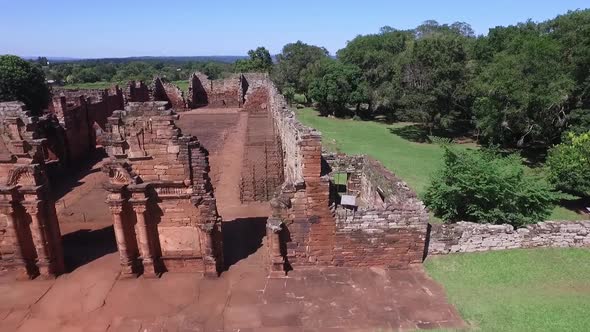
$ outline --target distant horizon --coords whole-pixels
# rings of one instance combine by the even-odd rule
[[[6,54],[15,55],[22,58],[26,60],[32,60],[36,59],[40,57],[44,57],[50,60],[56,60],[60,61],[75,60],[93,60],[116,59],[123,59],[146,58],[156,58],[154,59],[163,58],[225,58],[248,58],[247,55],[187,55],[175,55],[167,56],[148,55],[126,56],[117,56],[113,57],[109,56],[105,57],[80,57],[58,56],[34,55],[23,55],[6,53]]]
[[[398,3],[382,0],[324,2],[301,0],[296,3],[268,3],[261,1],[246,3],[228,0],[216,2],[195,3],[178,0],[168,0],[164,6],[144,2],[105,0],[98,3],[67,0],[51,1],[32,0],[27,2],[6,2],[0,15],[0,30],[10,32],[0,35],[0,54],[13,54],[27,58],[40,56],[73,60],[145,57],[181,57],[246,56],[248,50],[264,45],[272,54],[279,54],[284,45],[299,40],[309,44],[325,47],[333,55],[349,41],[359,35],[378,33],[381,27],[388,26],[402,30],[412,29],[427,20],[435,20],[440,23],[464,22],[470,24],[477,35],[486,35],[491,27],[513,25],[530,19],[536,22],[548,20],[569,11],[590,7],[587,0],[547,1],[517,1],[502,0],[475,4],[471,1],[459,0],[443,3],[431,0],[408,3]]]

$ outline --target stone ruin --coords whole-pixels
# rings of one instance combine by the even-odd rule
[[[287,270],[301,266],[385,266],[393,268],[404,268],[413,263],[420,263],[424,256],[428,219],[427,210],[405,183],[398,179],[378,162],[365,156],[351,156],[322,153],[321,133],[304,126],[297,120],[293,111],[288,108],[284,98],[272,85],[269,101],[279,132],[285,157],[285,181],[272,201],[273,214],[268,223],[268,236],[270,243],[271,275],[280,276]],[[355,206],[342,206],[340,202],[337,177],[342,172],[346,179],[346,193],[356,198]]]
[[[54,277],[62,273],[64,268],[61,236],[54,203],[50,194],[50,186],[45,169],[46,163],[50,161],[52,156],[47,149],[47,139],[43,138],[48,126],[55,125],[55,119],[48,115],[41,117],[32,116],[20,102],[13,103],[0,103],[0,117],[2,125],[0,129],[0,207],[0,267],[12,268],[18,271],[18,278],[33,278],[37,276],[44,278]]]
[[[179,116],[176,112],[192,108],[238,108],[248,113],[242,173],[239,183],[241,202],[271,201],[272,212],[267,221],[267,241],[270,276],[283,276],[289,269],[306,266],[365,266],[378,265],[400,268],[422,261],[425,246],[428,216],[424,207],[407,186],[377,162],[369,158],[322,153],[321,134],[301,124],[266,74],[238,74],[223,80],[211,80],[196,72],[189,80],[189,92],[186,98],[179,89],[159,78],[150,86],[137,82],[130,82],[126,89],[90,91],[58,91],[45,118],[19,120],[24,123],[50,123],[54,131],[42,131],[21,124],[19,135],[27,137],[25,145],[14,139],[2,140],[11,146],[10,158],[28,153],[28,164],[38,186],[48,189],[47,165],[52,162],[62,163],[81,160],[99,143],[105,146],[109,159],[102,169],[110,177],[105,186],[122,267],[121,276],[157,276],[166,271],[192,271],[216,276],[223,267],[222,236],[216,202],[209,174],[208,153],[195,136],[183,135],[175,123]],[[29,255],[29,261],[59,261],[62,254],[59,248],[59,227],[50,202],[39,189],[38,199],[49,206],[41,220],[51,223],[50,232],[45,235],[51,254],[48,259]],[[342,206],[336,174],[346,175],[346,192],[356,198],[357,206]],[[3,235],[2,244],[11,243],[11,249],[3,249],[0,263],[7,264],[10,250],[27,247],[22,240]],[[5,192],[24,191],[24,184],[11,189],[19,180],[7,180]],[[56,275],[64,269],[57,264],[51,271]],[[1,173],[9,174],[14,163]],[[8,203],[15,199],[3,195]],[[11,127],[4,132],[17,132]]]
[[[190,271],[214,277],[224,270],[222,221],[217,208],[223,202],[217,201],[210,176],[209,153],[197,137],[183,134],[176,123],[189,108],[192,114],[207,113],[209,109],[227,108],[246,115],[247,128],[242,158],[241,175],[235,179],[241,204],[262,203],[270,206],[266,221],[266,246],[269,277],[283,277],[289,270],[313,266],[334,266],[353,267],[380,266],[402,269],[421,262],[427,254],[543,246],[588,246],[588,223],[532,226],[517,230],[480,225],[463,224],[434,226],[431,234],[427,209],[406,184],[370,157],[328,153],[322,150],[321,133],[301,124],[266,74],[238,74],[223,80],[212,80],[196,72],[189,80],[188,95],[159,77],[149,86],[141,82],[132,82],[124,89],[77,91],[56,90],[48,111],[35,117],[19,102],[0,103],[0,269],[17,269],[22,277],[52,277],[64,272],[64,260],[59,223],[51,191],[52,185],[69,176],[69,170],[86,161],[93,150],[102,144],[109,155],[102,168],[108,179],[104,185],[106,201],[110,209],[121,266],[121,277],[137,276],[156,277],[165,272]]]
[[[185,271],[202,272],[206,275],[216,275],[222,263],[221,240],[216,204],[209,177],[207,153],[195,137],[182,135],[174,123],[178,117],[166,102],[131,102],[121,111],[116,111],[109,119],[109,128],[106,139],[106,148],[111,159],[104,170],[109,176],[109,183],[105,186],[109,193],[107,201],[113,215],[113,222],[120,255],[123,275],[134,275],[142,273],[146,276],[156,276],[166,271]]]

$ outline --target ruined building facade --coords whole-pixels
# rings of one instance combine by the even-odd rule
[[[0,119],[2,124],[0,130],[0,268],[12,268],[19,271],[19,278],[33,278],[37,276],[44,278],[54,277],[62,273],[64,268],[60,231],[55,209],[55,204],[51,199],[48,179],[45,170],[45,165],[51,158],[45,137],[45,127],[55,125],[55,119],[48,115],[41,117],[33,116],[27,111],[22,103],[0,103]]]
[[[106,187],[109,193],[107,201],[112,213],[116,239],[121,261],[123,275],[134,275],[142,273],[146,276],[155,276],[166,271],[184,271],[201,272],[212,276],[217,274],[222,264],[221,240],[217,210],[208,173],[208,155],[195,137],[182,135],[174,121],[179,118],[166,102],[128,103],[124,111],[117,111],[108,119],[109,127],[106,140],[107,151],[111,159],[105,168],[110,180]]]

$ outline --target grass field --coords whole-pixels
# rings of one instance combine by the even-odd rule
[[[438,145],[412,142],[392,132],[400,128],[404,124],[389,125],[372,121],[358,121],[321,117],[314,109],[306,108],[298,110],[298,118],[305,124],[321,131],[323,135],[323,146],[331,150],[352,154],[367,154],[382,162],[388,168],[408,183],[419,195],[423,194],[430,180],[430,175],[442,165],[443,149]],[[558,205],[548,219],[553,220],[573,220],[588,219],[588,217],[562,207]],[[473,145],[459,145],[463,148],[477,148]]]
[[[185,96],[185,98],[188,92],[189,83],[188,80],[180,80],[178,81],[172,81],[171,83],[175,84],[177,86],[184,92]]]
[[[438,257],[430,257],[425,264],[426,269],[433,278],[444,285],[450,301],[455,305],[463,317],[475,330],[482,331],[590,331],[590,251],[583,249],[536,249],[532,250],[516,250],[469,254],[457,254]]]
[[[109,88],[117,84],[121,87],[124,87],[128,82],[94,82],[92,83],[82,83],[70,84],[62,86],[61,88],[68,89],[104,89]],[[188,88],[189,84],[188,80],[180,80],[178,81],[173,81],[171,82],[179,87],[185,94],[188,92]]]
[[[106,89],[111,87],[114,85],[118,84],[120,86],[118,87],[123,87],[125,83],[117,82],[94,82],[92,83],[78,83],[65,85],[60,87],[60,88],[69,89]]]

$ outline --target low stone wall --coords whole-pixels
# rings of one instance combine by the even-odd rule
[[[334,251],[334,263],[338,266],[386,266],[392,268],[407,268],[408,264],[422,263],[427,231],[428,215],[424,207],[419,204],[413,205],[407,205],[403,208],[389,209],[374,209],[353,211],[342,208],[338,208],[336,212],[336,235]]]
[[[453,253],[470,252],[524,248],[551,247],[590,247],[590,221],[547,221],[516,229],[512,226],[507,224],[502,225],[482,224],[467,222],[460,222],[453,224],[431,225],[430,239],[428,253],[433,255]]]

